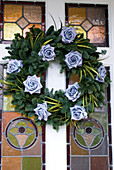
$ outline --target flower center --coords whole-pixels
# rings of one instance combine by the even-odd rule
[[[69,91],[69,96],[74,96],[72,95],[76,94],[77,90],[75,87],[72,87]]]

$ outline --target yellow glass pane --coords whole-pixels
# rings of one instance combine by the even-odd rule
[[[10,96],[4,96],[3,99],[3,110],[6,111],[14,111],[15,110],[15,106],[11,104],[12,98],[13,100],[12,96],[8,95]]]
[[[4,40],[10,40],[14,39],[14,34],[19,33],[22,35],[22,31],[17,24],[13,23],[4,23]]]
[[[14,22],[18,20],[22,15],[22,5],[12,5],[8,4],[4,6],[4,21],[10,22]]]
[[[32,6],[24,6],[24,16],[29,22],[34,23],[41,23],[41,7],[39,6],[34,6],[30,5]]]
[[[69,8],[69,23],[75,24],[79,25],[80,24],[85,20],[86,16],[86,8]]]
[[[30,28],[34,25],[35,25],[35,28],[40,28],[41,30],[41,24],[30,24],[23,30],[23,36],[25,37],[26,36],[26,32],[29,32],[30,31],[29,27]]]
[[[73,26],[76,30],[76,32],[77,34],[82,33],[84,34],[84,38],[86,38],[86,33],[82,27],[80,26]]]

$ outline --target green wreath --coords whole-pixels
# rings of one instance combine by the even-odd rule
[[[54,26],[52,26],[48,29],[46,33],[39,29],[33,26],[27,34],[25,38],[19,34],[16,34],[14,39],[10,47],[7,47],[9,55],[3,59],[9,59],[9,63],[7,65],[7,76],[4,80],[0,80],[0,82],[6,85],[4,89],[4,94],[9,96],[9,94],[13,96],[12,104],[15,105],[15,110],[23,115],[34,119],[37,125],[49,124],[53,126],[54,129],[58,130],[61,125],[73,123],[79,121],[88,117],[90,113],[95,111],[95,107],[99,107],[102,103],[104,106],[104,98],[103,94],[110,81],[106,74],[106,71],[99,57],[100,54],[105,54],[105,51],[100,52],[102,53],[96,52],[97,48],[89,42],[89,39],[84,39],[83,34],[77,34],[74,28],[70,27],[62,27],[56,31],[54,30]],[[78,81],[71,85],[69,85],[65,92],[62,90],[60,90],[53,92],[53,88],[50,92],[45,86],[45,73],[49,66],[49,62],[53,59],[56,63],[56,59],[59,60],[61,67],[60,74],[65,70],[67,74],[67,78],[71,78],[72,74],[79,77]]]

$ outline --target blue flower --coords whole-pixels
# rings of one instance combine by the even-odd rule
[[[54,60],[54,57],[56,57],[54,50],[54,47],[52,47],[48,44],[44,46],[43,45],[39,53],[38,54],[39,56],[43,56],[42,60],[45,61],[49,61]]]
[[[35,75],[33,76],[28,76],[26,80],[23,82],[25,86],[25,92],[29,92],[30,94],[37,93],[41,93],[41,90],[42,86],[40,82],[40,77],[38,77]]]
[[[65,95],[70,101],[71,99],[73,103],[74,102],[80,97],[81,91],[79,94],[78,89],[79,87],[78,82],[76,82],[72,85],[68,85],[68,88],[66,90]]]
[[[9,74],[16,72],[20,72],[20,68],[22,68],[23,67],[22,62],[22,60],[20,60],[14,59],[16,60],[11,59],[7,65],[7,73],[11,73]]]
[[[104,82],[104,80],[106,76],[106,71],[104,66],[100,66],[98,69],[98,71],[99,77],[98,74],[95,80],[99,81],[100,82]]]
[[[71,119],[75,120],[79,120],[87,118],[87,113],[85,112],[85,108],[78,105],[73,106],[75,107],[70,107],[71,115]]]
[[[62,41],[65,43],[69,43],[73,42],[77,34],[75,30],[75,28],[71,27],[63,27],[62,32],[61,30],[60,36],[62,36]]]
[[[77,66],[82,66],[82,54],[81,54],[77,51],[72,52],[74,51],[72,51],[65,55],[66,59],[65,60],[66,63],[69,68],[70,69],[74,68],[72,67],[77,68]]]
[[[34,109],[36,115],[38,115],[38,119],[40,120],[44,119],[43,120],[47,121],[49,115],[50,117],[51,113],[47,111],[47,102],[42,103],[44,104],[39,104],[38,102],[37,106],[38,107]]]

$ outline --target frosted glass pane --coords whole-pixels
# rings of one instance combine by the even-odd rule
[[[19,33],[22,35],[22,31],[17,24],[13,23],[4,23],[4,40],[10,40],[14,39],[14,34]]]
[[[39,6],[24,6],[24,16],[29,22],[34,23],[41,23],[41,7]]]
[[[10,4],[4,6],[4,21],[10,22],[14,22],[18,20],[22,15],[22,5],[8,5]]]
[[[93,24],[94,25],[104,25],[105,23],[105,9],[101,8],[88,8],[87,13],[88,18]]]
[[[94,26],[88,33],[88,38],[90,39],[90,43],[105,43],[105,30],[104,26]]]

